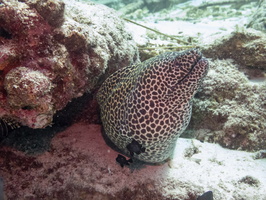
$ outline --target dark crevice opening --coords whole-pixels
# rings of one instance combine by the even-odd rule
[[[0,29],[0,37],[2,37],[6,39],[12,39],[12,34],[11,34],[3,28],[1,26]]]

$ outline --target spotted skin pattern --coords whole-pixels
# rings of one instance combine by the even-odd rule
[[[191,101],[208,70],[208,62],[197,49],[192,49],[181,53],[177,52],[169,52],[150,59],[140,64],[128,66],[117,71],[108,78],[102,85],[98,92],[97,97],[100,106],[102,123],[106,135],[124,154],[129,155],[129,152],[126,147],[134,139],[145,148],[145,152],[135,155],[134,158],[151,163],[160,163],[166,161],[171,155],[177,139],[187,126],[190,120],[192,105]]]

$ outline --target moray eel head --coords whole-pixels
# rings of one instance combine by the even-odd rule
[[[155,73],[162,71],[168,68],[168,73],[162,73],[162,80],[167,88],[168,88],[167,93],[168,98],[173,97],[171,101],[175,103],[174,96],[179,96],[177,104],[180,104],[181,102],[188,101],[194,96],[201,84],[203,79],[207,73],[208,69],[208,62],[202,55],[199,50],[194,49],[180,53],[175,52],[167,53],[163,56],[169,57],[165,64],[162,65],[158,65],[158,69]]]
[[[102,85],[98,92],[97,97],[100,107],[103,126],[106,135],[124,154],[149,163],[161,163],[168,159],[171,155],[177,139],[187,126],[190,120],[192,105],[192,99],[195,94],[208,70],[208,61],[203,57],[198,49],[192,49],[182,52],[170,52],[151,58],[140,64],[128,66],[117,71],[108,78]],[[143,151],[136,151],[131,149],[132,141],[139,145]]]

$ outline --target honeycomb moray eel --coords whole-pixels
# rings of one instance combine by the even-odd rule
[[[100,106],[101,113],[101,117],[105,135],[126,155],[131,155],[126,147],[134,140],[138,142],[141,146],[145,148],[145,151],[139,154],[135,154],[134,158],[150,163],[161,163],[167,160],[172,154],[177,139],[187,126],[190,120],[192,105],[192,99],[195,94],[208,70],[208,61],[203,57],[198,49],[193,49],[182,52],[169,52],[152,58],[147,60],[142,63],[128,66],[117,71],[105,80],[97,94],[97,99]]]

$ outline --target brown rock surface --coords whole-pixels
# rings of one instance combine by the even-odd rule
[[[266,69],[266,61],[265,57],[266,51],[266,35],[261,32],[253,29],[249,29],[237,30],[228,35],[227,35],[208,45],[204,46],[203,52],[205,56],[213,58],[226,59],[230,58],[234,60],[238,64],[244,66],[256,68],[261,68]]]

